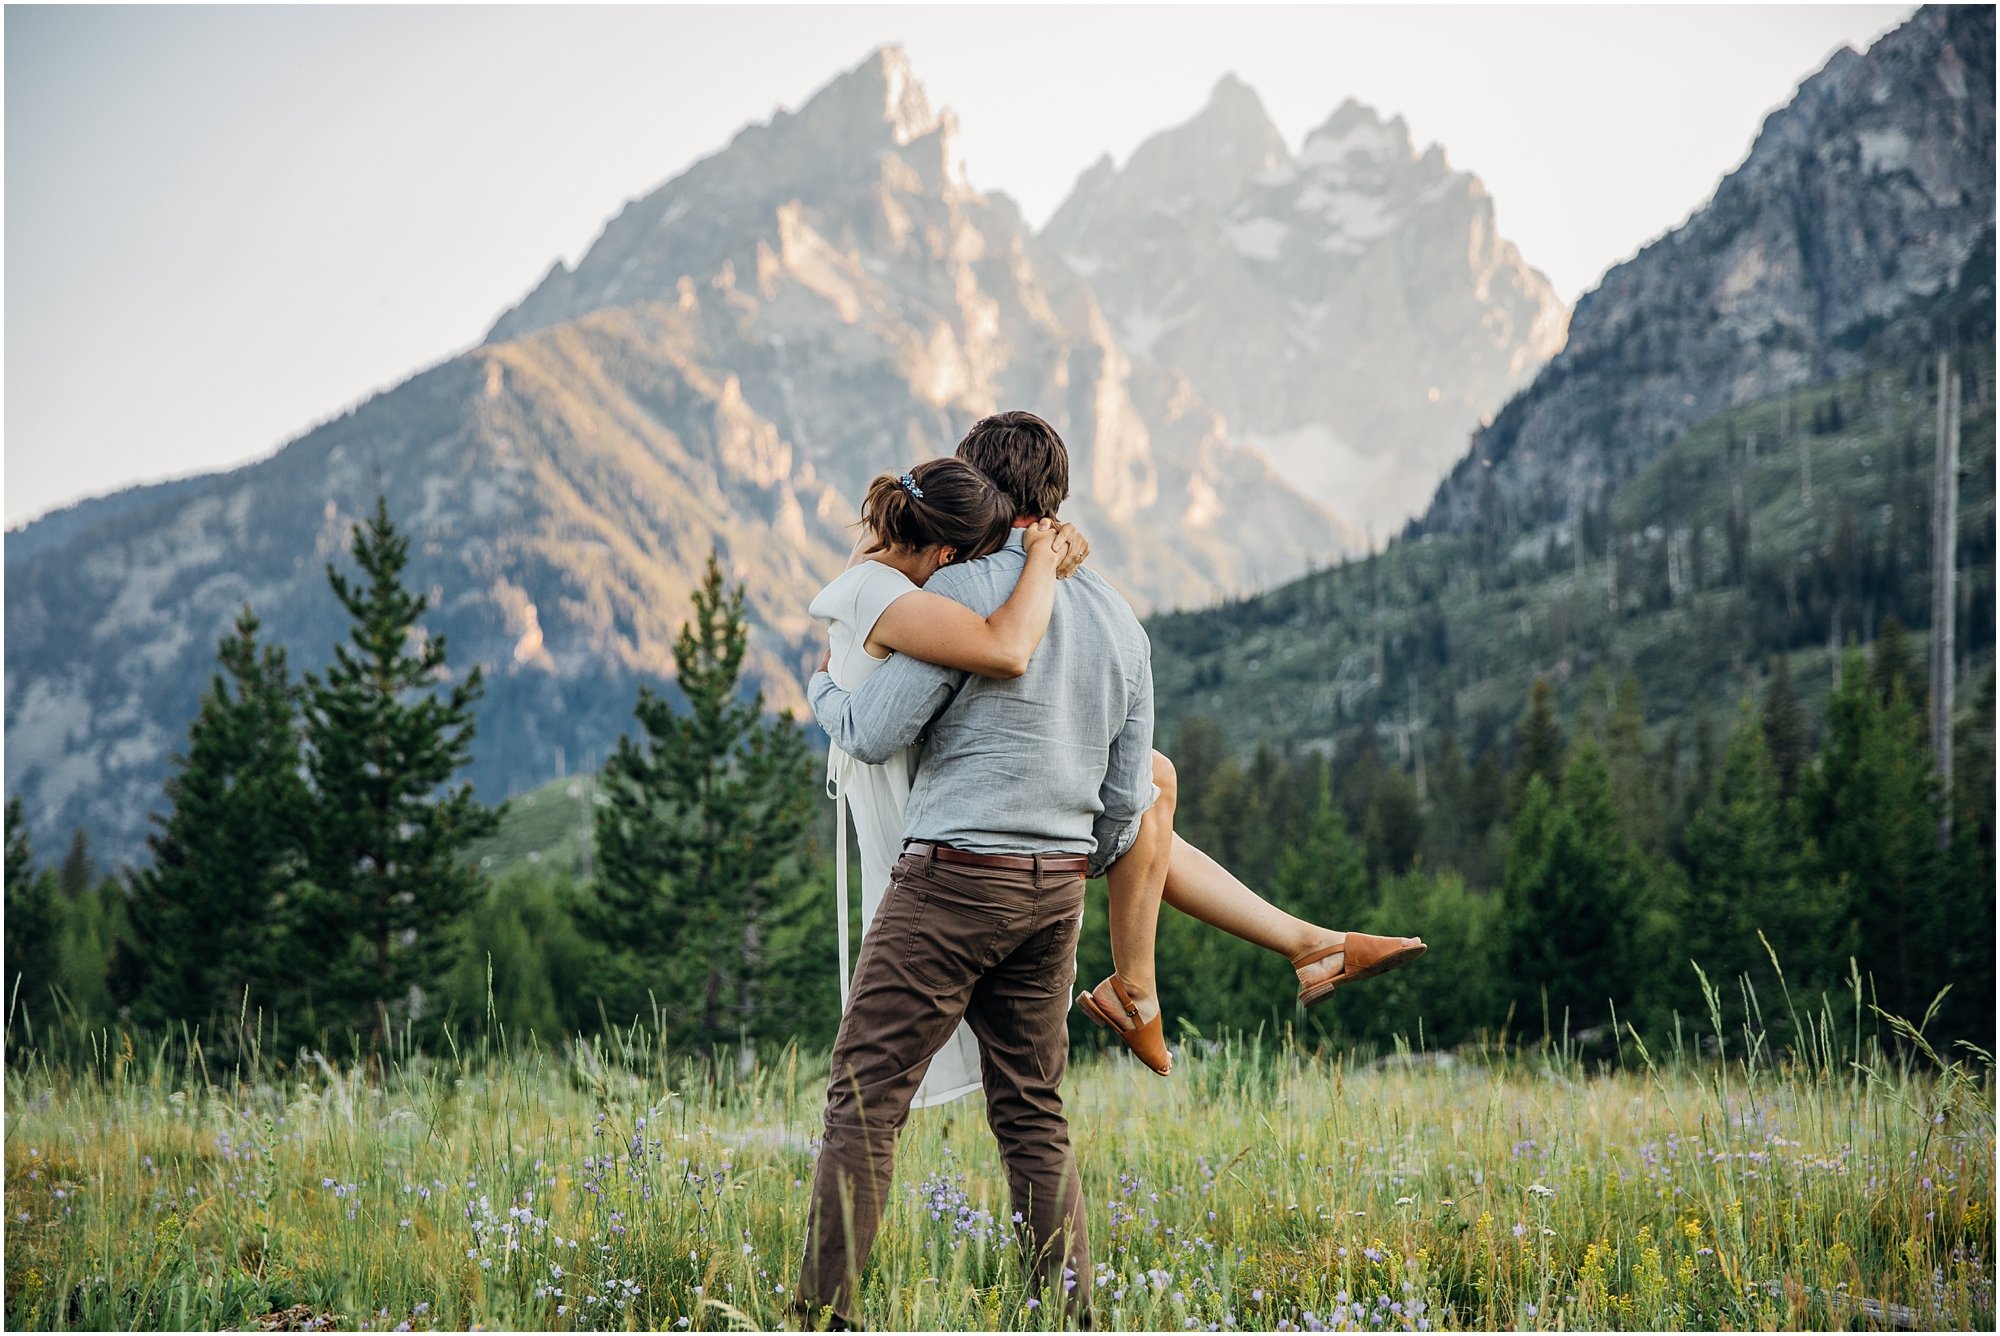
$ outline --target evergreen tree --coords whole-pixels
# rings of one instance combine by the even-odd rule
[[[1437,870],[1454,869],[1464,873],[1467,820],[1470,797],[1471,772],[1467,765],[1454,728],[1447,724],[1444,729],[1437,761],[1430,773],[1431,814],[1425,826],[1423,846],[1426,865]]]
[[[87,894],[95,877],[96,865],[89,852],[86,833],[79,827],[74,830],[68,850],[57,871],[58,885],[66,903],[74,904]]]
[[[369,1030],[378,1044],[387,1042],[396,1019],[409,1019],[413,990],[435,991],[449,972],[462,940],[455,927],[480,892],[482,877],[459,858],[469,842],[496,829],[500,812],[477,803],[469,783],[439,792],[468,760],[475,722],[471,707],[484,691],[478,665],[441,698],[428,690],[446,678],[446,638],[422,635],[417,622],[428,606],[428,596],[410,594],[401,583],[410,541],[391,522],[385,498],[378,496],[374,517],[353,529],[354,557],[366,581],[354,585],[328,562],[328,582],[355,624],[325,675],[305,674],[304,738],[316,799],[309,882],[298,899],[296,967],[315,980],[304,999],[310,1016],[335,1026]]]
[[[1635,850],[1653,859],[1665,857],[1669,797],[1662,783],[1663,767],[1647,748],[1644,737],[1644,714],[1637,677],[1627,672],[1617,684],[1615,704],[1605,725],[1605,758],[1611,774],[1613,798],[1623,836]]]
[[[1956,927],[1945,918],[1936,841],[1938,798],[1924,720],[1905,693],[1897,673],[1869,674],[1857,651],[1847,653],[1839,685],[1828,704],[1826,743],[1802,787],[1808,830],[1817,845],[1821,877],[1843,888],[1853,907],[1857,959],[1865,976],[1872,976],[1881,1006],[1915,1021],[1949,978],[1950,938]],[[1876,681],[1888,684],[1887,698],[1877,692]]]
[[[1537,676],[1532,684],[1528,709],[1517,729],[1509,811],[1518,813],[1525,799],[1527,788],[1535,777],[1540,776],[1553,793],[1559,792],[1566,748],[1560,725],[1556,719],[1552,689],[1545,678]]]
[[[1899,688],[1903,698],[1911,703],[1920,715],[1925,712],[1927,696],[1923,672],[1905,626],[1893,613],[1883,618],[1870,656],[1869,681],[1877,697],[1886,703]]]
[[[32,853],[21,801],[18,797],[10,797],[5,803],[5,883],[9,889],[32,874]]]
[[[1955,727],[1953,791],[1954,815],[1942,914],[1956,929],[1950,936],[1949,974],[1955,985],[1940,1020],[1948,1032],[1991,1051],[1994,1045],[1995,937],[1995,670],[1990,666],[1971,708]]]
[[[5,806],[6,855],[5,910],[6,998],[10,1025],[19,1024],[22,1009],[30,1019],[51,1014],[50,987],[58,981],[57,955],[61,926],[56,875],[51,869],[36,870],[20,799],[10,797]]]
[[[1358,923],[1370,904],[1369,873],[1363,848],[1351,837],[1347,822],[1334,797],[1330,781],[1323,781],[1304,838],[1281,852],[1272,885],[1274,902],[1311,921],[1339,928]]]
[[[1514,824],[1503,892],[1508,932],[1507,969],[1515,989],[1516,1028],[1532,1033],[1546,1023],[1550,1036],[1558,1036],[1566,1023],[1571,1034],[1609,1021],[1611,1005],[1629,1017],[1652,971],[1641,962],[1648,940],[1646,888],[1618,830],[1611,802],[1609,774],[1593,741],[1584,739],[1564,776],[1561,799],[1539,772],[1531,776]]]
[[[292,883],[303,872],[311,802],[303,777],[296,725],[296,697],[281,646],[258,646],[259,621],[247,604],[218,648],[222,671],[213,674],[174,774],[165,782],[170,811],[152,816],[159,829],[147,837],[154,862],[133,876],[132,918],[146,951],[133,1015],[144,1024],[238,1018],[249,990],[251,1008],[271,1006],[277,986],[296,966],[278,959],[274,929]]]
[[[1808,996],[1817,988],[1832,986],[1854,945],[1846,907],[1807,864],[1800,843],[1798,814],[1784,797],[1756,709],[1747,699],[1712,793],[1691,822],[1687,836],[1691,896],[1682,917],[1683,955],[1696,960],[1727,1000],[1735,995],[1734,980],[1747,974],[1767,997],[1772,994],[1769,958],[1756,934],[1762,930],[1794,990]],[[1690,1010],[1699,1016],[1701,1006],[1691,977],[1677,990]]]
[[[1372,878],[1397,877],[1408,871],[1415,860],[1423,836],[1424,813],[1413,779],[1401,770],[1392,768],[1383,774],[1369,808],[1363,835],[1367,864]]]
[[[789,712],[767,721],[761,691],[745,702],[736,698],[747,641],[743,588],[727,590],[717,554],[711,554],[702,586],[693,595],[695,614],[675,640],[677,680],[688,706],[686,715],[674,713],[667,700],[642,686],[635,710],[645,745],[621,738],[600,779],[610,804],[600,829],[600,877],[593,897],[579,904],[588,934],[612,949],[635,979],[658,974],[676,1040],[714,1049],[731,1038],[746,1039],[759,1028],[761,986],[768,967],[765,937],[769,916],[793,890],[815,789],[810,756]]]
[[[1792,686],[1787,657],[1781,654],[1773,657],[1772,673],[1762,706],[1762,728],[1772,768],[1781,794],[1790,798],[1796,791],[1799,776],[1811,752],[1804,711]]]

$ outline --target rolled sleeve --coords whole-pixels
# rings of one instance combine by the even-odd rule
[[[1091,876],[1100,875],[1128,851],[1137,836],[1143,816],[1161,792],[1152,780],[1154,698],[1148,651],[1133,687],[1125,723],[1111,745],[1108,764],[1100,791],[1102,810],[1092,826],[1097,848],[1091,859]]]
[[[949,699],[958,673],[897,653],[852,693],[842,690],[825,670],[814,674],[808,685],[808,700],[820,725],[845,753],[866,764],[881,764],[917,739],[940,707]]]

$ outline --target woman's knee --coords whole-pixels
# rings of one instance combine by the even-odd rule
[[[1171,760],[1156,750],[1153,754],[1153,782],[1160,788],[1160,797],[1158,801],[1171,807],[1177,803],[1177,773]]]

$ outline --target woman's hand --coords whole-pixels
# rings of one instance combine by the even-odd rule
[[[1055,524],[1057,539],[1063,549],[1058,559],[1056,574],[1058,579],[1067,578],[1082,564],[1089,552],[1089,542],[1073,524],[1045,519],[1042,523]]]
[[[1045,557],[1057,565],[1059,575],[1062,564],[1070,554],[1070,541],[1064,531],[1071,526],[1059,526],[1052,520],[1042,519],[1026,527],[1023,532],[1023,544],[1026,555],[1031,561]]]

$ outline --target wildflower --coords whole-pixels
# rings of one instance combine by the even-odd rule
[[[1514,1237],[1521,1238],[1525,1236],[1526,1231],[1526,1227],[1523,1222],[1517,1221],[1512,1227],[1512,1233]]]
[[[1546,1199],[1554,1197],[1555,1193],[1553,1189],[1539,1183],[1529,1185],[1527,1190],[1532,1195]]]

